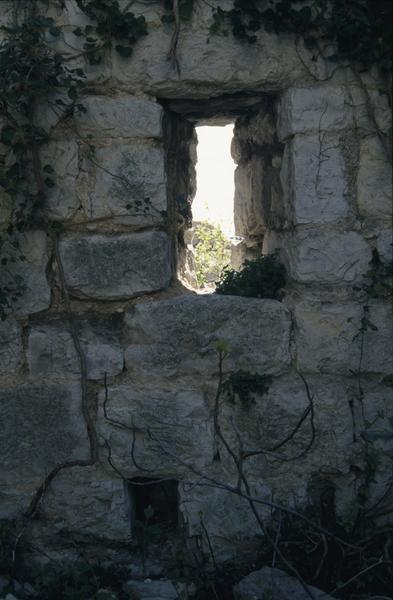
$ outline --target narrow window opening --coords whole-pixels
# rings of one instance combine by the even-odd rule
[[[194,287],[201,293],[212,293],[223,269],[231,263],[232,246],[236,242],[234,220],[234,199],[235,187],[234,180],[235,164],[231,155],[231,147],[234,131],[234,122],[220,126],[215,124],[210,125],[202,124],[196,126],[196,133],[198,141],[197,150],[196,177],[196,194],[192,204],[192,214],[193,218],[192,227],[186,234],[186,241],[190,255],[191,269],[195,275]]]
[[[199,293],[211,293],[215,291],[215,282],[219,281],[222,268],[227,265],[236,270],[241,269],[245,261],[257,258],[270,250],[268,231],[280,231],[286,227],[290,216],[281,183],[282,172],[289,168],[283,160],[284,145],[278,140],[276,126],[275,97],[266,95],[234,94],[200,100],[192,99],[161,100],[166,112],[168,195],[170,199],[168,224],[173,235],[174,269],[181,284]]]
[[[131,509],[131,528],[132,532],[138,534],[141,528],[144,529],[155,526],[159,527],[161,533],[169,533],[179,528],[178,480],[173,480],[160,481],[153,479],[139,477],[131,480],[128,487]]]

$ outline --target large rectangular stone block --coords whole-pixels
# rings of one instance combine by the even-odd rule
[[[80,360],[75,348],[73,339],[69,330],[63,323],[56,321],[55,322],[38,324],[32,327],[28,338],[27,356],[30,374],[35,378],[42,379],[71,379],[81,377]],[[78,319],[77,324],[79,340],[86,359],[87,375],[90,380],[103,379],[105,375],[112,376],[119,374],[123,368],[123,352],[120,341],[120,326],[119,319],[115,316],[109,319],[95,315],[87,319]]]
[[[278,133],[279,140],[283,141],[295,134],[314,133],[327,131],[331,132],[343,129],[351,123],[352,113],[346,94],[341,87],[325,86],[321,86],[301,88],[290,88],[281,96],[279,104]]]
[[[46,495],[40,514],[41,519],[37,519],[32,525],[30,534],[34,543],[47,552],[54,547],[58,553],[63,549],[67,552],[67,557],[75,556],[74,540],[83,541],[86,546],[90,545],[99,546],[99,557],[106,557],[110,550],[111,543],[124,544],[130,540],[131,526],[129,515],[129,501],[123,480],[114,472],[104,470],[99,464],[93,467],[77,467],[65,470],[56,477]]]
[[[80,386],[76,384],[71,386],[30,384],[27,384],[0,390],[0,454],[2,458],[2,466],[3,482],[16,484],[24,478],[44,477],[53,467],[65,461],[77,459],[88,459],[89,451],[85,423],[82,415]]]
[[[380,139],[375,136],[369,136],[362,141],[360,147],[360,159],[357,183],[357,199],[360,215],[367,218],[381,218],[391,222],[392,214],[392,166],[387,156]]]
[[[121,144],[117,142],[108,146],[97,148],[94,154],[94,159],[86,161],[86,169],[88,173],[87,190],[82,199],[83,209],[90,220],[111,218],[119,223],[145,225],[164,223],[166,216],[167,205],[166,188],[165,159],[163,148],[153,144]]]
[[[130,298],[144,293],[156,291],[168,287],[171,278],[170,243],[167,233],[154,231],[141,233],[109,235],[100,234],[92,235],[74,235],[63,238],[60,244],[60,251],[65,273],[67,286],[72,295],[83,298],[91,298],[107,300],[117,300]]]
[[[126,366],[133,377],[145,379],[168,377],[197,377],[215,384],[217,375],[218,355],[214,345],[217,340],[225,340],[229,346],[229,353],[224,362],[225,372],[241,369],[253,372],[275,374],[284,371],[290,363],[289,346],[290,314],[279,301],[265,300],[211,294],[203,296],[192,295],[159,302],[138,304],[127,314],[128,336],[130,344],[126,351]]]
[[[263,250],[264,254],[268,254],[277,249],[281,248],[281,255],[287,265],[290,277],[297,281],[307,283],[316,283],[347,284],[361,280],[363,275],[368,271],[371,257],[371,249],[361,235],[353,231],[344,232],[325,229],[306,229],[300,228],[291,233],[278,234],[274,232],[270,232],[265,236]]]
[[[295,309],[295,337],[299,370],[305,372],[314,372],[349,375],[360,368],[362,373],[378,373],[391,374],[393,370],[392,358],[393,354],[393,318],[391,306],[387,305],[371,305],[367,317],[372,324],[364,333],[363,348],[361,349],[362,339],[360,333],[363,312],[360,304],[315,304],[299,303]],[[361,351],[363,356],[360,363]]]
[[[162,137],[162,123],[163,109],[158,103],[144,98],[138,98],[130,96],[88,96],[82,100],[87,112],[75,115],[76,125],[79,133],[84,136],[92,136],[92,138],[158,138]]]
[[[146,382],[142,385],[128,384],[108,387],[107,391],[100,392],[97,427],[100,435],[110,446],[114,463],[126,477],[140,476],[143,469],[150,469],[154,471],[154,476],[168,476],[168,473],[188,473],[188,469],[178,461],[176,457],[197,468],[202,468],[213,461],[214,445],[213,426],[210,418],[209,408],[205,400],[203,390],[195,386],[185,386],[181,384],[172,386],[165,382],[160,385],[151,385]],[[130,453],[134,442],[134,458]],[[126,428],[120,428],[119,423],[123,423]],[[107,417],[104,413],[104,401]]]
[[[339,140],[336,136],[297,135],[286,145],[281,176],[287,212],[289,217],[295,224],[332,223],[345,218],[348,212],[348,205],[346,197],[348,192],[345,176],[343,155],[340,149]]]
[[[172,25],[161,26],[162,9],[157,5],[148,6],[135,4],[132,9],[136,14],[141,13],[146,16],[150,34],[140,40],[134,49],[131,69],[129,60],[125,60],[114,51],[112,55],[112,76],[116,84],[131,90],[141,88],[162,97],[192,98],[214,96],[241,90],[253,92],[257,90],[279,89],[303,75],[305,70],[295,51],[294,42],[290,39],[282,39],[262,31],[258,32],[258,41],[253,46],[245,45],[229,36],[212,36],[209,31],[212,22],[210,5],[201,2],[196,4],[191,26],[183,29],[177,55],[181,73],[181,78],[167,57],[172,35]],[[224,7],[233,8],[232,3],[225,1]]]

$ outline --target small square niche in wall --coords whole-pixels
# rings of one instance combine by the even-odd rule
[[[131,527],[132,533],[138,535],[138,531],[151,529],[152,533],[155,529],[161,533],[166,532],[170,532],[178,529],[179,525],[178,481],[170,479],[166,480],[160,480],[160,478],[145,478],[139,477],[131,480],[128,485],[131,510]]]

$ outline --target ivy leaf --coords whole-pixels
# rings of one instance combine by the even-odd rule
[[[43,171],[46,173],[50,174],[54,174],[55,172],[51,165],[47,164],[43,167]]]
[[[133,51],[131,47],[125,46],[117,45],[116,44],[115,49],[120,56],[124,58],[129,58],[132,54]]]

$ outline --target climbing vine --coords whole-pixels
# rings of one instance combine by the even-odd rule
[[[45,191],[55,186],[55,169],[49,164],[41,165],[39,157],[40,148],[49,141],[48,133],[36,120],[36,109],[40,102],[59,91],[62,95],[54,101],[60,111],[70,115],[76,110],[84,110],[82,104],[77,101],[84,82],[84,74],[81,69],[68,67],[62,55],[51,50],[47,43],[47,37],[55,38],[61,33],[53,19],[36,15],[33,4],[31,14],[23,23],[1,27],[7,36],[0,46],[0,106],[1,124],[0,141],[4,149],[0,158],[0,185],[3,191],[3,198],[8,199],[11,206],[11,217],[7,229],[0,237],[1,264],[5,268],[12,263],[26,259],[20,251],[20,234],[44,219],[41,210],[44,205]],[[23,283],[18,276],[9,272],[6,282],[0,289],[0,317],[4,318],[11,301],[15,300],[23,292]]]

